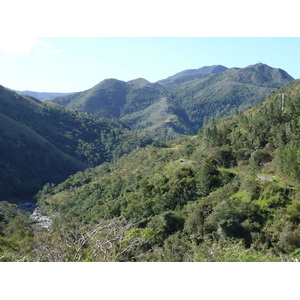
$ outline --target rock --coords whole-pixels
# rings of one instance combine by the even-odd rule
[[[51,220],[49,216],[42,215],[39,211],[39,208],[36,208],[31,215],[31,218],[38,221],[40,226],[44,228],[49,229],[51,226]]]

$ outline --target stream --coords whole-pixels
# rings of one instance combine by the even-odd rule
[[[37,221],[40,227],[48,229],[51,227],[51,220],[49,216],[42,215],[40,212],[40,208],[36,206],[36,202],[32,199],[27,199],[29,200],[18,200],[12,201],[9,203],[15,204],[21,209],[25,211],[30,213],[30,218]]]

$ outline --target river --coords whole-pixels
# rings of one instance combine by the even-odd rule
[[[13,200],[9,201],[10,203],[15,204],[21,209],[25,211],[30,213],[30,218],[34,220],[38,223],[40,227],[48,229],[51,227],[51,220],[49,216],[42,215],[40,212],[40,208],[36,205],[36,201],[33,199],[24,199],[20,200]]]

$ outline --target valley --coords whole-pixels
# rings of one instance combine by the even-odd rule
[[[300,257],[300,207],[299,196],[300,154],[300,81],[294,79],[284,71],[260,63],[243,68],[228,68],[219,65],[184,71],[154,83],[141,78],[126,82],[115,79],[107,79],[86,91],[58,97],[42,102],[30,96],[22,96],[3,87],[0,88],[1,155],[0,194],[0,252],[2,261],[41,261],[154,262],[272,261],[297,261]],[[30,219],[30,214],[12,203],[22,196],[32,197],[38,208],[39,218],[51,218],[51,227],[35,229],[39,221]],[[285,94],[284,109],[279,94]]]

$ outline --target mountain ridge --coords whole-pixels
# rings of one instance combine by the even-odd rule
[[[165,129],[167,119],[174,119],[183,121],[184,134],[195,134],[199,128],[203,126],[204,118],[212,118],[230,114],[236,109],[245,109],[263,101],[268,93],[295,80],[283,70],[260,63],[243,68],[227,68],[221,65],[210,66],[182,71],[163,80],[151,83],[144,79],[140,78],[126,82],[115,79],[105,79],[91,89],[64,97],[58,97],[50,100],[50,101],[64,106],[93,114],[97,117],[103,117],[116,118],[137,130],[152,130],[154,124],[159,124]],[[154,115],[146,108],[151,106],[155,103],[159,103],[163,97],[173,101],[168,101],[169,112],[176,111],[176,119],[171,112],[164,120],[159,119]],[[181,135],[183,130],[177,130],[175,124],[168,122],[170,131],[169,138]],[[145,126],[145,122],[139,123],[139,119],[148,120],[149,127]],[[159,126],[155,126],[155,131],[160,132]],[[161,135],[165,135],[165,130],[162,130]],[[135,118],[139,114],[141,118]]]
[[[42,102],[29,96],[23,97],[0,86],[0,200],[6,199],[7,195],[28,194],[40,189],[36,196],[39,213],[48,216],[51,226],[46,229],[27,215],[5,201],[0,201],[0,261],[47,261],[148,262],[163,261],[167,262],[274,261],[298,261],[300,242],[300,154],[300,80],[293,80],[282,71],[256,64],[245,70],[235,68],[202,78],[169,85],[152,84],[140,78],[128,84],[110,78],[88,94],[94,96],[98,94],[105,100],[102,107],[105,113],[118,113],[133,128],[138,125],[144,135],[147,130],[165,135],[186,131],[202,122],[202,116],[212,116],[211,111],[223,117],[206,119],[196,135],[155,143],[146,137],[143,143],[137,143],[138,130],[132,130],[116,119],[99,119],[86,113],[69,109],[50,102]],[[46,175],[61,176],[69,161],[72,167],[74,160],[82,164],[94,162],[93,166],[73,174],[65,180],[61,177],[41,187],[37,179]],[[123,103],[116,112],[110,111],[112,105]],[[247,110],[239,110],[243,105],[252,107]],[[225,116],[234,107],[235,114]],[[260,102],[267,91],[272,91]],[[280,94],[284,94],[284,104]]]
[[[157,81],[157,83],[170,84],[174,84],[183,83],[183,82],[207,77],[213,74],[219,73],[228,70],[228,68],[224,66],[220,65],[215,65],[211,66],[206,66],[196,69],[188,69],[177,73],[171,76],[161,80]]]

